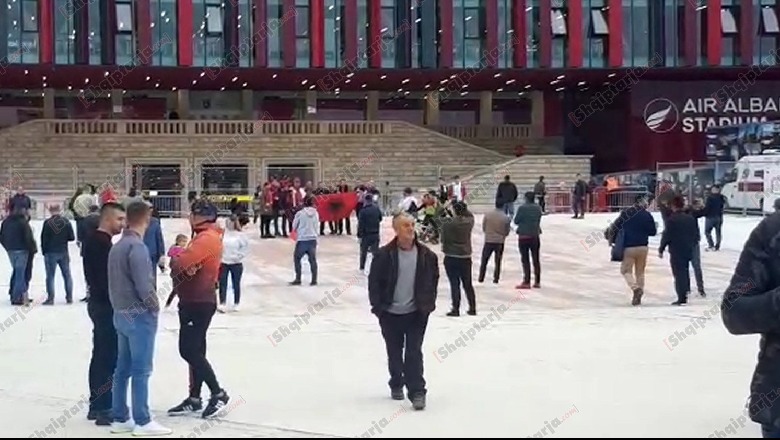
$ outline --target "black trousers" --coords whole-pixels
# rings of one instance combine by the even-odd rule
[[[499,281],[504,248],[504,243],[485,243],[482,252],[479,276],[478,281],[483,282],[485,278],[487,266],[489,260],[492,255],[495,254],[493,281],[497,282]]]
[[[369,235],[361,238],[360,245],[360,257],[359,264],[360,270],[364,270],[367,258],[368,252],[374,253],[378,250],[379,244],[379,235]]]
[[[274,221],[276,226],[276,220],[280,220],[281,224],[281,229],[282,235],[287,236],[288,225],[289,221],[285,211],[280,211],[277,218]],[[292,230],[292,227],[290,222],[290,228],[288,229]]]
[[[535,283],[540,283],[541,270],[539,252],[540,254],[540,241],[539,237],[535,237],[531,238],[527,238],[519,239],[519,249],[521,256],[523,271],[523,284],[530,284],[531,276],[531,258],[533,261],[533,270]]]
[[[585,203],[584,196],[579,196],[573,195],[573,206],[574,216],[576,217],[580,216],[584,217],[584,211]]]
[[[351,221],[350,217],[347,217],[337,222],[337,233],[339,234],[343,234],[344,232],[344,226],[346,223],[346,233],[347,235],[351,235]]]
[[[428,313],[415,312],[405,315],[396,315],[388,313],[382,314],[379,318],[382,333],[386,346],[390,378],[389,385],[392,390],[402,389],[405,385],[410,399],[418,395],[427,393],[424,375],[423,353],[422,348],[429,317]]]
[[[261,225],[260,227],[261,237],[267,237],[271,236],[270,227],[271,222],[272,218],[270,215],[267,215],[263,214],[265,215],[261,215]]]
[[[112,391],[113,375],[116,367],[117,353],[117,336],[113,321],[113,310],[110,304],[101,304],[90,301],[87,306],[89,316],[93,324],[93,345],[89,368],[90,411],[110,411],[112,407]]]
[[[710,218],[705,218],[705,234],[708,244],[710,248],[720,249],[722,238],[722,233],[723,217],[714,217]],[[712,235],[712,231],[714,228],[717,242],[713,242]]]
[[[543,194],[538,194],[536,195],[537,201],[543,213],[544,212],[545,212],[546,205],[545,198]]]
[[[330,233],[332,234],[336,232],[336,226],[335,222],[320,222],[320,233],[321,235],[325,235],[325,226],[327,223]]]
[[[476,299],[472,279],[472,262],[471,258],[454,258],[449,256],[445,256],[444,261],[444,267],[450,283],[452,302],[452,311],[460,311],[461,297],[460,285],[463,284],[469,306],[469,311],[476,311]]]
[[[179,303],[179,310],[180,330],[179,337],[179,351],[182,358],[190,365],[190,397],[200,399],[202,386],[205,381],[213,396],[222,391],[214,371],[206,357],[207,345],[206,338],[208,329],[216,310],[216,304],[206,303]]]
[[[691,255],[681,254],[676,255],[670,252],[670,265],[671,267],[675,285],[675,289],[679,301],[687,302],[687,296],[690,289],[690,278],[689,267],[692,258]]]

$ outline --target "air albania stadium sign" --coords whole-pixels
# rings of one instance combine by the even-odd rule
[[[649,129],[658,133],[666,133],[679,125],[684,133],[703,133],[708,127],[760,122],[779,118],[780,98],[752,96],[720,100],[714,97],[698,98],[688,98],[680,104],[676,104],[665,98],[654,99],[645,106],[644,116],[645,122]]]

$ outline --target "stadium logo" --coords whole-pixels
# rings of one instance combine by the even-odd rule
[[[663,98],[658,98],[649,102],[645,108],[644,113],[644,117],[645,123],[650,130],[656,133],[666,133],[674,129],[677,125],[679,121],[679,112],[674,103],[667,99]]]

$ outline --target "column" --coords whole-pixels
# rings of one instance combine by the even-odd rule
[[[75,35],[75,64],[89,64],[89,8],[85,6],[73,9],[68,8],[67,10],[69,11],[73,10],[73,16]]]
[[[101,48],[101,64],[106,65],[116,65],[116,42],[117,26],[116,5],[115,0],[104,0],[99,3],[99,9],[101,16],[100,24],[101,38],[100,42]]]
[[[480,104],[478,117],[479,125],[482,126],[487,126],[492,125],[493,95],[492,91],[481,91],[480,94]]]
[[[323,68],[325,63],[325,5],[324,0],[309,0],[310,12],[310,66],[313,68]]]
[[[513,0],[512,13],[513,44],[513,67],[526,67],[527,63],[527,48],[526,15],[529,11],[526,11],[526,0]]]
[[[721,25],[721,0],[709,0],[707,3],[706,15],[704,18],[707,23],[706,41],[707,51],[707,63],[714,68],[721,65],[722,40]]]
[[[427,69],[433,69],[438,67],[438,49],[437,45],[438,25],[439,27],[436,1],[424,1],[418,2],[416,7],[421,9],[422,24],[420,32],[421,44],[421,67]]]
[[[124,92],[120,89],[112,89],[111,92],[112,118],[121,119],[123,115],[123,96]]]
[[[46,88],[43,92],[43,119],[55,119],[55,113],[56,115],[55,106],[55,89],[51,88]]]
[[[368,39],[367,44],[367,48],[378,47],[382,47],[382,30],[381,0],[368,0],[368,30],[367,35]],[[382,68],[382,50],[368,50],[368,68]]]
[[[304,119],[309,120],[317,120],[317,92],[314,90],[308,90],[305,94],[305,100]]]
[[[539,67],[547,68],[551,67],[552,61],[552,23],[551,19],[552,9],[552,4],[551,0],[540,0],[540,4],[539,8],[540,12],[540,32],[538,48],[539,54]],[[618,8],[618,12],[622,9]]]
[[[582,36],[583,20],[583,2],[580,1],[568,2],[567,33],[567,41],[569,46],[568,51],[568,67],[575,68],[583,67],[583,40]]]
[[[438,1],[439,13],[439,49],[439,68],[453,68],[453,2],[451,1]]]
[[[425,98],[424,117],[424,124],[434,126],[439,125],[439,91],[433,91],[426,94]]]
[[[238,23],[239,9],[237,1],[228,1],[223,3],[225,12],[224,23],[224,54],[225,60],[223,64],[232,67],[238,67],[240,54],[239,49],[239,34]]]
[[[532,106],[531,121],[531,137],[536,138],[544,137],[544,95],[542,91],[534,91],[530,93],[531,97],[530,97]]]
[[[253,90],[243,89],[241,94],[242,110],[242,119],[247,120],[254,120],[254,94]]]
[[[740,52],[741,64],[748,66],[753,65],[753,44],[755,32],[751,31],[754,29],[753,16],[752,12],[754,7],[753,0],[740,0],[740,22],[739,26],[740,32],[738,36],[740,47]]]
[[[499,19],[498,8],[498,0],[486,0],[484,8],[486,27],[486,35],[485,42],[487,47],[485,57],[486,67],[491,68],[495,68],[498,66],[499,52],[499,46],[498,23]]]
[[[254,20],[256,32],[252,35],[252,41],[255,59],[254,67],[267,67],[267,40],[268,34],[266,1],[254,1]]]
[[[54,24],[54,5],[53,0],[41,0],[39,3],[39,31],[40,47],[39,58],[41,64],[52,64],[54,61],[54,35],[55,31]]]
[[[181,120],[182,119],[190,119],[190,107],[189,90],[180,90],[176,90],[177,100],[176,110]]]
[[[295,68],[297,60],[296,53],[296,37],[297,33],[296,29],[297,19],[289,19],[283,21],[281,24],[281,36],[283,63],[283,67],[288,68]],[[283,13],[283,17],[295,17],[296,11],[295,4],[295,0],[282,0]]]
[[[623,28],[622,5],[622,0],[608,0],[609,9],[607,18],[609,31],[608,42],[608,66],[613,68],[622,67],[623,63]]]
[[[178,0],[177,4],[178,20],[177,18],[178,30],[178,40],[177,44],[178,54],[178,62],[179,66],[184,67],[192,66],[193,62],[193,16],[194,12],[192,0]],[[180,117],[185,117],[179,112]]]
[[[150,0],[136,0],[135,6],[136,28],[136,58],[141,65],[151,65],[153,57],[148,55],[152,53],[152,35],[151,20],[152,22]],[[154,20],[159,22],[160,18]]]
[[[369,91],[366,96],[365,111],[365,120],[370,121],[378,120],[379,102],[379,91]]]
[[[357,20],[358,14],[357,0],[344,0],[344,15],[341,17],[340,24],[343,30],[344,40],[344,65],[349,66],[353,66],[358,64],[358,27],[359,25]]]

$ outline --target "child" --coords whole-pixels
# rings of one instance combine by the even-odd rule
[[[184,251],[187,246],[189,241],[188,237],[182,234],[178,234],[176,238],[175,243],[169,250],[167,256],[171,259],[178,257]],[[167,300],[166,305],[166,309],[170,307],[173,301],[175,295],[172,291]]]

